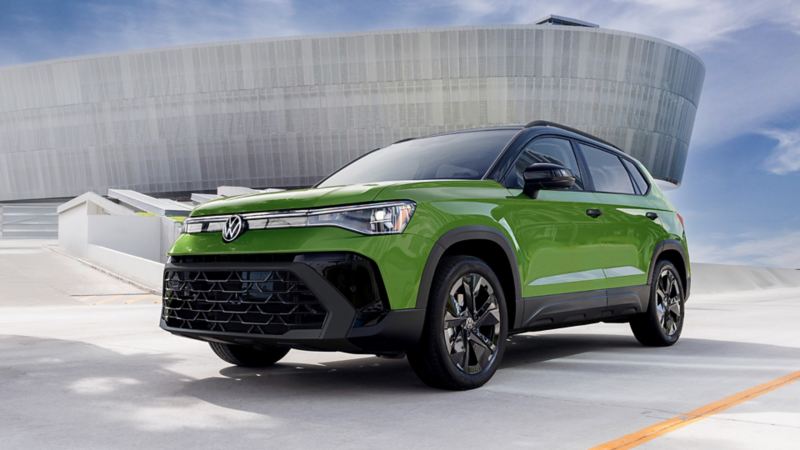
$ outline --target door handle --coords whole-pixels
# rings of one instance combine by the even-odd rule
[[[658,214],[654,212],[648,212],[644,215],[649,219],[651,220],[655,220],[658,218]]]
[[[602,211],[599,209],[594,208],[590,208],[586,210],[586,214],[592,218],[596,218],[602,215]]]

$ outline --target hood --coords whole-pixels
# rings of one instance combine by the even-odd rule
[[[374,200],[383,188],[390,183],[369,183],[334,187],[299,189],[271,193],[253,194],[222,199],[209,202],[198,207],[192,212],[191,217],[226,214],[274,211],[314,208],[370,202]]]

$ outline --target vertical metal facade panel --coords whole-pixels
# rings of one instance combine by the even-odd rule
[[[582,129],[611,141],[646,164],[656,177],[680,184],[704,76],[704,66],[696,55],[669,43],[644,36],[596,28],[535,25],[416,30],[234,42],[53,61],[0,69],[0,201],[74,196],[89,190],[103,193],[110,187],[159,193],[211,189],[223,184],[273,187],[307,185],[363,153],[402,138],[452,130],[546,119]]]

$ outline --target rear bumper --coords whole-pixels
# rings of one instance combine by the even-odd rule
[[[424,309],[389,310],[379,273],[373,262],[358,255],[346,253],[317,253],[288,255],[248,255],[244,257],[228,257],[174,258],[166,265],[161,327],[173,334],[206,341],[236,344],[264,344],[283,345],[302,349],[373,353],[402,351],[419,340],[424,320]],[[316,321],[294,320],[290,311],[294,301],[302,302],[300,315],[307,310],[325,313],[324,320]],[[283,308],[280,314],[263,313]],[[269,278],[274,273],[285,274],[278,277]]]

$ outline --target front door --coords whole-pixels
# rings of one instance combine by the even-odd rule
[[[593,193],[584,191],[584,180],[570,141],[563,138],[546,136],[536,138],[525,146],[504,183],[512,193],[503,214],[518,240],[518,246],[522,252],[520,272],[524,298],[529,299],[536,297],[553,297],[566,294],[594,291],[594,295],[567,296],[578,301],[579,305],[570,301],[558,303],[566,309],[580,309],[605,306],[606,302],[604,289],[605,285],[603,266],[605,260],[602,250],[598,245],[597,236],[602,219],[593,215],[591,210],[596,207]],[[523,182],[522,173],[527,166],[538,162],[546,162],[559,164],[571,170],[576,177],[576,185],[570,190],[542,190],[534,200],[522,192]],[[547,300],[541,300],[544,307]]]

